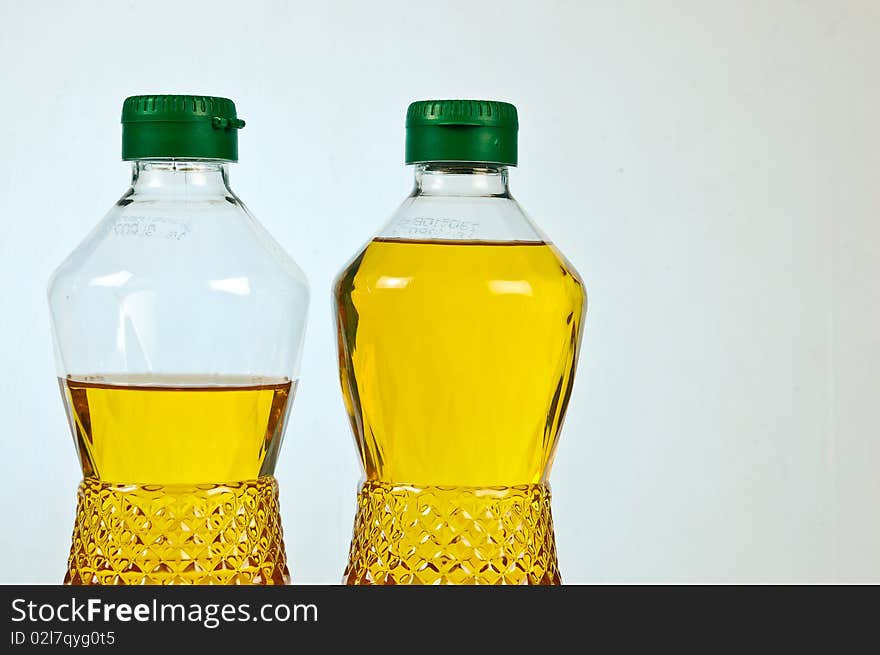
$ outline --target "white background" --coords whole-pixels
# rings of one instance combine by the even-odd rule
[[[411,189],[411,172],[402,165],[406,103],[429,97],[476,97],[514,101],[521,113],[520,166],[512,175],[513,193],[580,271],[591,294],[581,364],[552,478],[560,561],[566,582],[801,581],[880,580],[880,329],[880,4],[873,2],[411,2],[3,2],[0,16],[0,284],[0,510],[0,582],[59,582],[64,572],[80,473],[55,381],[44,289],[49,274],[124,191],[130,173],[119,157],[121,101],[128,94],[166,92],[217,94],[233,98],[247,121],[231,185],[308,274],[314,292],[300,390],[278,469],[289,558],[296,582],[338,582],[346,559],[360,471],[339,391],[331,324],[330,279]]]

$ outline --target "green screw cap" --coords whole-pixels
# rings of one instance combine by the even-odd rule
[[[232,160],[238,161],[238,130],[245,126],[245,122],[237,117],[234,101],[222,97],[187,95],[141,95],[126,98],[123,104],[122,117],[122,160],[162,158]]]
[[[414,102],[408,108],[406,120],[406,143],[405,160],[407,164],[434,162],[481,162],[516,166],[517,162],[517,142],[518,120],[516,106],[506,102],[475,100],[427,100]]]

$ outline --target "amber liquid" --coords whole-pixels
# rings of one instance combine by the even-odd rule
[[[67,581],[80,584],[221,583],[281,583],[288,580],[277,503],[277,484],[272,476],[291,398],[292,385],[289,380],[140,376],[118,377],[92,376],[86,379],[70,377],[59,381],[84,472]]]
[[[558,582],[553,546],[546,481],[572,387],[586,299],[580,279],[556,250],[547,243],[421,242],[377,239],[342,273],[336,289],[340,366],[343,394],[367,476],[347,576],[348,582]],[[476,560],[487,551],[463,546],[487,537],[489,543],[511,543],[511,549],[497,551],[488,567]],[[390,544],[395,554],[379,561],[368,554],[389,534],[404,535]],[[515,521],[511,513],[544,518]],[[473,511],[486,519],[475,523]],[[389,518],[398,507],[398,522]]]

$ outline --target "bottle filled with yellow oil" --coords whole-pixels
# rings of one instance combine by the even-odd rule
[[[340,274],[334,288],[341,386],[366,477],[360,488],[352,542],[344,578],[348,584],[558,584],[560,580],[551,514],[548,475],[574,380],[586,300],[582,279],[556,248],[535,228],[508,191],[508,167],[516,164],[517,113],[511,104],[485,101],[447,100],[414,102],[407,113],[407,163],[415,164],[415,189],[392,218]]]
[[[152,95],[127,98],[123,106],[123,159],[132,161],[132,186],[78,248],[55,271],[48,288],[60,388],[83,474],[65,583],[76,584],[283,584],[289,581],[279,512],[278,485],[273,475],[295,389],[308,302],[308,286],[302,273],[228,187],[228,164],[237,160],[237,132],[243,125],[232,101],[220,97]]]

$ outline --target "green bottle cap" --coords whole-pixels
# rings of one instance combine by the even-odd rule
[[[141,95],[125,98],[122,112],[122,160],[162,158],[205,159],[237,161],[238,157],[237,133],[246,123],[237,118],[234,101],[222,97],[187,95]]]
[[[433,162],[474,162],[517,165],[517,140],[518,122],[517,111],[514,105],[504,102],[476,100],[429,100],[413,102],[408,108],[406,122],[406,145],[405,160],[407,164]]]

